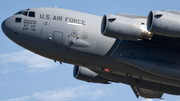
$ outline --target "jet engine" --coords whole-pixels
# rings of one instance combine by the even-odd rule
[[[176,13],[171,12],[173,13],[171,13],[167,11],[151,11],[148,16],[147,25],[147,27],[148,31],[149,31],[155,34],[168,36],[173,37],[180,37],[180,15]]]
[[[144,39],[148,39],[152,37],[153,36],[151,32],[147,31],[146,25],[143,25],[145,24],[137,20],[121,16],[117,15],[105,15],[102,20],[101,29],[101,33],[106,36],[114,38],[124,39],[125,40],[131,40]]]
[[[98,83],[109,84],[109,80],[101,76],[89,69],[85,67],[77,66],[75,64],[73,72],[73,76],[77,79],[89,82]]]

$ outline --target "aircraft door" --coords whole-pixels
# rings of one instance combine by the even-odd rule
[[[52,42],[52,47],[59,48],[63,47],[62,46],[63,38],[63,33],[58,31],[54,31],[53,33]]]

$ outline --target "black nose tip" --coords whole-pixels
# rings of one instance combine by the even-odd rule
[[[2,30],[4,33],[5,26],[4,22],[5,24],[5,19],[1,25]]]
[[[12,32],[12,26],[13,28],[12,24],[13,26],[12,21],[12,17],[9,18],[3,21],[2,25],[1,26],[2,29],[5,35],[6,34],[7,35]]]

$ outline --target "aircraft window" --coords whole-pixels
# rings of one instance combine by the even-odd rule
[[[18,12],[14,15],[18,15],[22,14],[22,11]]]
[[[15,22],[20,23],[21,23],[22,18],[17,18],[16,17]]]
[[[25,10],[22,14],[26,16],[27,16],[28,12],[26,11]]]
[[[30,11],[28,16],[31,17],[35,17],[35,12],[31,11]]]

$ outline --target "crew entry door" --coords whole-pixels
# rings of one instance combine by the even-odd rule
[[[55,31],[53,32],[52,43],[52,47],[59,48],[63,47],[62,46],[63,38],[63,32]]]

